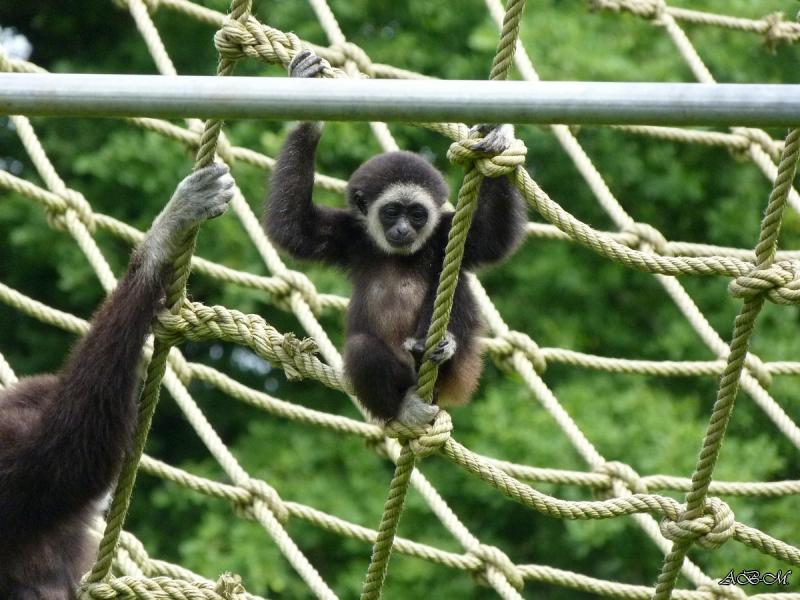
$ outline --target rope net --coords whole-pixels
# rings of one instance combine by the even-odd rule
[[[478,185],[483,177],[508,176],[547,223],[528,223],[529,237],[574,242],[627,267],[653,274],[716,359],[707,361],[658,361],[619,359],[539,346],[526,333],[510,330],[476,277],[468,276],[491,334],[481,341],[486,352],[502,366],[515,372],[585,461],[588,471],[537,468],[482,456],[457,443],[449,415],[442,411],[431,426],[417,430],[394,426],[386,428],[282,401],[242,384],[214,368],[186,360],[176,346],[185,341],[219,340],[244,345],[285,372],[289,379],[308,378],[349,395],[340,354],[318,320],[321,313],[345,310],[347,298],[319,292],[303,273],[288,269],[263,233],[255,215],[237,187],[231,206],[271,275],[261,277],[194,256],[195,231],[189,232],[175,265],[175,278],[145,351],[151,358],[144,386],[136,445],[123,469],[106,522],[94,524],[101,548],[94,569],[82,580],[81,598],[160,598],[255,599],[235,576],[224,574],[212,582],[181,567],[150,557],[140,542],[123,527],[137,470],[230,503],[244,516],[260,524],[317,598],[337,598],[285,529],[287,519],[299,519],[336,534],[375,544],[362,598],[379,598],[392,550],[474,574],[503,598],[518,598],[527,581],[541,582],[609,597],[702,599],[747,597],[741,587],[720,585],[685,556],[692,544],[713,549],[732,539],[794,566],[800,566],[800,549],[740,522],[719,495],[780,496],[800,495],[800,481],[726,482],[713,480],[713,472],[739,385],[795,448],[800,448],[800,429],[767,390],[773,376],[800,374],[800,362],[765,362],[747,351],[756,316],[764,303],[795,304],[800,298],[800,252],[777,250],[777,239],[785,204],[800,212],[800,197],[792,186],[800,148],[800,130],[790,132],[784,143],[757,129],[732,128],[729,134],[667,127],[619,127],[633,134],[726,148],[750,159],[774,185],[755,250],[669,241],[653,227],[628,216],[568,126],[549,127],[619,231],[601,232],[576,218],[546,194],[524,169],[525,146],[517,142],[497,157],[474,153],[468,127],[457,123],[424,124],[454,141],[447,157],[466,168],[427,344],[432,349],[444,334]],[[250,476],[231,453],[186,389],[191,380],[203,381],[231,397],[275,415],[362,439],[397,465],[379,529],[374,530],[281,497],[269,483]],[[719,391],[692,478],[637,474],[628,464],[606,460],[583,434],[541,377],[548,363],[612,372],[668,376],[720,376]],[[544,515],[572,520],[605,519],[629,514],[666,557],[655,588],[609,581],[542,565],[514,563],[500,548],[483,544],[463,523],[416,466],[416,461],[436,452],[505,495]],[[286,66],[302,47],[310,47],[330,63],[327,77],[419,78],[420,74],[372,62],[363,50],[346,40],[326,0],[309,0],[331,45],[317,46],[257,21],[248,0],[233,0],[229,16],[185,0],[123,0],[162,75],[177,74],[150,15],[157,10],[171,10],[217,28],[218,75],[228,75],[242,58]],[[0,185],[42,206],[52,227],[66,232],[76,241],[107,293],[115,286],[115,276],[92,235],[102,229],[133,245],[144,233],[94,209],[88,201],[59,177],[26,116],[11,116],[13,126],[44,183],[44,188],[0,170]],[[800,40],[800,27],[776,14],[752,20],[672,7],[659,0],[591,0],[591,9],[631,13],[664,30],[699,82],[715,81],[681,27],[680,21],[758,33],[770,47]],[[230,481],[225,483],[201,477],[148,456],[143,450],[162,383]],[[183,292],[190,268],[220,281],[268,293],[277,307],[294,313],[309,339],[281,333],[257,315],[187,301]],[[159,119],[135,118],[132,123],[197,150],[197,167],[215,159],[272,170],[275,160],[252,149],[231,145],[221,132],[222,122],[187,120],[185,128]],[[721,275],[733,278],[728,291],[743,302],[730,345],[722,341],[675,275]],[[524,80],[539,78],[517,32],[525,1],[484,0],[501,34],[490,78],[505,79],[513,62]],[[395,535],[406,493],[412,485],[463,550],[453,553]],[[28,316],[79,335],[89,329],[86,321],[42,303],[0,282],[0,300]],[[561,483],[583,486],[602,493],[601,501],[568,501],[542,493],[530,483]],[[42,73],[37,65],[0,54],[0,70]],[[420,370],[419,395],[430,398],[437,369],[427,361]],[[386,124],[370,123],[383,150],[399,148]],[[317,173],[315,185],[341,194],[346,182]],[[16,382],[15,372],[0,353],[0,386]],[[656,493],[665,489],[687,493],[686,504]],[[693,584],[695,589],[675,589],[679,572]],[[754,595],[759,598],[797,598],[792,592]]]

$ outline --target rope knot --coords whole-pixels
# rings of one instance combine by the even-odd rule
[[[765,16],[761,19],[765,22],[765,27],[762,33],[764,44],[769,51],[773,53],[775,52],[780,43],[791,39],[791,36],[787,36],[786,28],[783,21],[784,13],[779,11]]]
[[[735,523],[733,512],[729,506],[719,498],[711,497],[706,500],[703,515],[693,519],[687,519],[683,511],[675,521],[668,518],[663,519],[660,524],[661,533],[668,539],[674,542],[685,541],[698,543],[702,547],[708,549],[716,549],[733,536]]]
[[[298,293],[309,306],[315,315],[319,315],[322,311],[322,304],[314,284],[305,274],[297,271],[288,270],[276,273],[275,278],[285,283],[286,287],[285,291],[280,290],[273,292],[273,298],[276,304],[291,311],[291,298],[294,293]]]
[[[226,600],[244,600],[247,595],[240,576],[225,572],[219,578],[216,583],[215,592]]]
[[[180,313],[174,314],[165,308],[157,312],[153,326],[153,333],[155,337],[167,343],[172,346],[176,346],[184,340],[185,334],[189,327],[189,323],[185,319]]]
[[[258,501],[263,501],[269,509],[281,523],[285,523],[289,518],[290,515],[277,491],[264,481],[251,478],[240,487],[249,492],[250,496],[245,502],[241,503],[236,506],[237,512],[247,518],[253,518],[255,509],[253,504]]]
[[[752,299],[763,293],[770,301],[777,304],[795,304],[800,303],[800,261],[793,261],[787,260],[775,262],[763,268],[757,268],[745,275],[739,276],[729,284],[728,291],[732,296],[743,299]]]
[[[526,333],[515,331],[508,331],[497,336],[493,342],[491,349],[494,358],[502,364],[507,364],[514,353],[518,351],[524,354],[529,361],[533,364],[536,371],[540,375],[544,373],[547,367],[546,360],[542,354],[538,345]]]
[[[658,255],[666,256],[670,254],[668,246],[668,242],[661,232],[651,225],[644,223],[635,223],[625,228],[625,231],[636,236],[637,240],[636,246],[640,248],[646,245],[652,248]]]
[[[775,147],[776,145],[774,140],[768,133],[763,130],[752,128],[737,128],[736,133],[745,136],[751,143],[755,143],[768,153],[777,161],[780,153]]]
[[[273,64],[281,64],[287,68],[294,55],[302,49],[302,44],[299,38],[293,33],[285,33],[262,24],[254,17],[248,16],[243,22],[234,18],[228,17],[219,30],[215,33],[214,40],[215,46],[221,57],[233,61],[246,57]]]
[[[234,19],[227,18],[223,23],[220,29],[215,33],[214,40],[215,46],[220,56],[232,60],[237,60],[249,55],[246,49],[252,47],[255,43],[255,39],[249,32],[244,24]]]
[[[424,458],[438,451],[450,438],[452,430],[452,421],[450,416],[446,411],[440,410],[431,424],[425,426],[411,427],[396,421],[390,421],[385,428],[385,435],[408,441],[409,448],[417,458]]]
[[[447,153],[448,159],[452,162],[463,166],[467,166],[473,163],[481,174],[486,177],[497,177],[513,173],[516,168],[524,164],[527,151],[525,143],[515,138],[506,149],[496,155],[476,149],[484,138],[477,137],[468,137],[452,143]]]
[[[303,379],[303,374],[295,365],[296,359],[307,359],[309,356],[318,352],[318,347],[314,338],[298,338],[292,332],[281,335],[279,333],[273,341],[273,347],[278,357],[285,375],[288,380],[293,381],[298,381]]]
[[[467,555],[472,555],[480,560],[482,564],[482,572],[476,572],[476,576],[482,583],[486,584],[486,573],[491,567],[501,572],[513,587],[518,591],[523,589],[524,585],[524,577],[522,572],[504,552],[495,546],[481,544],[476,547],[467,551]]]
[[[94,215],[91,206],[82,194],[74,190],[66,188],[58,192],[59,197],[63,200],[63,204],[56,206],[49,206],[47,209],[47,217],[49,225],[56,229],[67,230],[67,225],[65,221],[68,211],[73,211],[78,218],[86,227],[89,231],[93,233],[95,229]]]
[[[609,478],[619,480],[635,494],[644,494],[648,491],[646,486],[637,472],[628,464],[617,461],[607,461],[594,469],[594,471],[608,476]]]
[[[351,42],[346,42],[339,44],[335,44],[330,47],[332,51],[341,53],[342,57],[342,63],[352,61],[357,67],[360,72],[370,77],[374,77],[374,70],[372,66],[372,61],[363,49],[357,45]]]

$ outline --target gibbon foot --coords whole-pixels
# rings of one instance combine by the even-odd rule
[[[423,426],[429,424],[439,412],[439,407],[425,402],[416,393],[415,388],[410,388],[403,399],[396,416],[396,420],[405,425],[411,427]]]
[[[430,359],[434,364],[441,364],[451,358],[455,353],[457,349],[457,343],[452,333],[447,331],[444,337],[437,345],[431,354]],[[425,347],[425,339],[407,338],[403,345],[404,349],[411,353],[414,358],[417,365],[421,363],[423,358]]]

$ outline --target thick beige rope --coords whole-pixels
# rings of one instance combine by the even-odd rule
[[[756,33],[762,35],[766,46],[773,51],[780,43],[792,44],[800,40],[800,24],[784,19],[783,13],[778,12],[767,15],[760,19],[749,19],[684,8],[669,6],[662,0],[590,0],[590,6],[595,9],[603,9],[617,12],[626,11],[642,18],[651,19],[658,19],[666,15],[672,18],[694,24],[705,25]]]
[[[100,545],[97,561],[88,578],[89,589],[109,575],[114,553],[129,506],[139,460],[144,448],[158,400],[161,382],[164,377],[171,345],[157,340],[152,357],[149,365],[139,408],[139,420],[133,446],[122,468],[108,516],[106,532]],[[179,307],[183,296],[191,264],[190,258],[194,250],[197,227],[186,233],[185,239],[177,253],[173,263],[174,275],[166,290],[167,305],[174,311]],[[195,168],[209,165],[213,160],[217,139],[222,125],[221,121],[209,121],[200,142]],[[250,0],[231,0],[231,19],[244,19],[250,13]],[[224,76],[232,72],[235,61],[220,57],[218,74]]]
[[[425,352],[418,376],[417,393],[425,401],[431,404],[439,368],[430,358],[432,351],[445,338],[458,282],[465,245],[473,214],[477,207],[478,191],[484,175],[503,176],[519,166],[524,159],[524,147],[513,146],[499,157],[482,158],[473,151],[471,144],[452,144],[448,157],[467,166],[448,237],[443,266],[436,294],[431,321],[426,337]],[[415,461],[415,456],[422,453],[413,451],[410,442],[404,441],[392,480],[361,595],[361,600],[374,600],[380,597],[389,562],[393,540],[398,526]],[[509,0],[501,36],[492,66],[490,78],[494,80],[505,79],[510,69],[525,0]],[[440,426],[448,427],[439,421],[447,415],[441,412],[430,430],[437,433]],[[515,588],[520,589],[524,583],[521,577],[512,576]],[[512,158],[507,164],[502,161],[506,153]]]
[[[509,339],[506,339],[501,341],[501,338],[498,338],[498,343],[497,341],[498,346],[502,346],[506,348],[516,343],[520,343],[519,341],[512,339],[514,338]],[[535,352],[536,351],[531,349],[536,345],[528,347],[527,343],[525,343],[519,348],[522,350],[527,348],[527,350],[532,361],[536,356],[537,356]],[[776,292],[778,298],[782,297],[781,296],[782,292]],[[634,485],[635,481],[636,480],[630,480],[630,485]],[[153,4],[158,4],[153,2],[149,2],[149,6],[150,5],[154,8]],[[628,240],[630,238],[629,234],[623,234],[623,236],[628,236]],[[635,245],[639,242],[634,241],[631,245]],[[740,254],[739,256],[743,256],[745,255]],[[270,166],[266,164],[267,168]],[[746,252],[744,251],[737,251],[740,252]],[[72,219],[75,220],[74,216]],[[185,374],[181,376],[184,377]],[[77,213],[75,214],[79,214],[81,213]],[[611,235],[615,235],[617,234],[613,234]],[[552,234],[551,237],[553,237]]]
[[[748,347],[758,313],[772,290],[777,289],[781,284],[779,278],[765,276],[775,273],[774,257],[784,210],[795,174],[800,153],[800,129],[794,129],[787,137],[778,172],[761,227],[760,239],[756,248],[757,266],[753,273],[735,280],[729,288],[734,295],[745,296],[744,304],[736,320],[725,371],[720,380],[719,389],[699,458],[692,479],[692,488],[687,495],[686,509],[681,519],[688,522],[702,518],[703,507],[727,426],[730,420]],[[658,600],[668,599],[677,579],[678,568],[690,546],[699,537],[692,535],[672,537],[675,543],[672,550],[665,560],[653,599]],[[764,280],[771,285],[764,286]]]
[[[529,498],[544,498],[543,504],[535,507],[542,510],[542,505],[546,514],[556,514],[551,511],[566,511],[574,518],[583,518],[601,516],[611,516],[607,511],[603,503],[572,503],[560,501],[542,496],[528,487],[501,474],[492,466],[493,462],[469,452],[459,446],[454,446],[458,452],[448,451],[457,457],[456,462],[482,476],[487,475],[494,481],[501,481],[505,492],[517,499],[521,498],[526,502],[530,502]],[[758,532],[754,533],[750,528],[736,525],[736,534],[754,546],[774,552],[793,560],[798,556],[797,552]],[[220,488],[218,484],[211,484],[205,487],[190,484],[189,487],[212,494],[247,503],[251,489],[268,489],[246,487],[244,492],[240,493],[217,492],[214,488],[218,489],[229,489],[224,486]],[[174,475],[178,470],[145,458],[142,462],[144,468],[151,471],[155,469],[160,475],[172,480],[184,483],[192,477],[181,478]],[[423,446],[414,452],[425,452],[422,447],[435,449],[444,442],[448,444],[448,434],[437,438],[435,433],[430,439],[430,447],[425,439],[418,440]],[[628,510],[640,508],[645,505],[638,503],[625,505],[614,505],[612,510],[622,510],[622,514],[627,514]],[[357,432],[374,438],[380,435],[379,428],[358,424],[367,429]],[[616,473],[630,481],[629,486],[637,487],[635,480],[630,480],[630,476],[625,470],[617,471],[609,468],[605,471],[610,474]],[[194,368],[204,371],[214,371],[206,367],[198,365]],[[280,502],[279,498],[273,494],[265,497]],[[796,492],[797,482],[787,482]],[[547,477],[543,480],[558,481],[563,479]],[[655,499],[656,504],[660,505],[664,500]],[[506,470],[513,473],[513,467]],[[278,513],[282,512],[277,508],[273,507]],[[450,432],[448,427],[444,432]],[[665,510],[669,511],[670,504]]]

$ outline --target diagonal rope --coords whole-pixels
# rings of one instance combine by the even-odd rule
[[[449,439],[447,435],[439,438],[435,432],[425,444],[433,442],[432,450],[442,442],[444,454],[456,464],[477,475],[509,497],[549,516],[573,519],[602,519],[642,511],[665,515],[674,521],[679,518],[681,507],[674,500],[660,496],[638,493],[633,497],[608,501],[582,502],[564,501],[541,493],[511,476],[508,467],[480,456]],[[284,502],[264,483],[240,482],[236,492],[229,486],[199,480],[171,467],[143,456],[142,465],[147,471],[211,495],[227,498],[238,503],[251,505],[254,494],[270,503],[276,513],[291,513],[290,505]],[[745,544],[794,564],[800,564],[800,551],[782,542],[744,525],[729,520],[724,526],[726,532]],[[490,562],[493,567],[503,570],[512,582],[520,573],[498,554],[497,549],[489,551],[482,544],[473,554]],[[634,489],[641,489],[639,478],[626,465],[609,463],[605,472],[626,481]],[[378,428],[359,424],[358,428],[348,430],[371,439],[380,436]],[[77,332],[84,332],[89,326],[84,320],[76,322],[55,323]],[[209,367],[198,365],[191,367],[206,381],[204,373],[211,375],[216,372]],[[238,395],[234,390],[226,389],[229,394]],[[13,300],[0,294],[4,301]],[[236,383],[240,390],[244,387]]]
[[[698,81],[702,83],[713,84],[718,83],[702,59],[687,35],[677,21],[681,12],[669,6],[662,0],[590,0],[594,8],[605,8],[613,10],[627,10],[638,16],[649,20],[655,25],[664,28],[679,53]],[[765,131],[755,128],[733,127],[731,132],[751,140],[746,149],[746,155],[762,172],[770,182],[774,181],[778,170],[772,157],[778,152],[778,144]],[[800,212],[800,194],[792,187],[789,191],[788,201],[795,211]],[[794,23],[793,27],[798,28],[800,24]]]
[[[325,0],[309,0],[310,3],[332,46],[341,50],[345,56],[345,72],[352,77],[360,77],[360,68],[355,58],[362,58],[363,53],[358,52],[357,48],[348,43],[332,11]],[[393,137],[386,123],[380,122],[370,122],[370,127],[383,150],[386,152],[399,150],[399,147]]]
[[[0,173],[0,185],[14,189],[22,193],[43,204],[49,210],[55,208],[54,213],[56,217],[51,225],[55,226],[59,222],[64,226],[66,226],[69,232],[81,246],[86,254],[87,248],[82,241],[82,234],[87,240],[91,241],[91,236],[88,231],[82,230],[84,219],[87,225],[106,227],[112,225],[111,231],[118,232],[124,230],[130,240],[130,228],[126,229],[114,225],[107,219],[102,216],[87,212],[85,208],[81,209],[80,204],[73,204],[72,200],[65,201],[57,194],[37,190],[34,186],[23,185],[12,177],[5,173]],[[546,357],[549,360],[563,360],[569,364],[593,364],[597,365],[596,359],[589,356],[576,356],[576,353],[570,354],[565,354],[557,349],[538,349],[531,340],[526,341],[506,333],[499,336],[493,341],[494,347],[494,352],[500,352],[507,357],[510,352],[513,359],[513,364],[516,370],[526,377],[524,364],[518,364],[522,357],[535,363]],[[472,558],[464,564],[475,565],[481,565],[481,568],[485,568],[487,580],[494,585],[501,595],[511,597],[515,590],[508,585],[508,581],[515,580],[518,575],[522,574],[523,577],[528,578],[533,569],[541,569],[537,572],[542,574],[546,567],[527,566],[523,565],[516,568],[505,565],[506,572],[497,569],[502,562],[490,562],[500,560],[496,557],[492,558],[493,554],[484,548],[479,551],[471,552],[467,555]],[[632,474],[610,469],[611,463],[606,463],[603,470],[596,473],[581,475],[588,481],[597,481],[601,480],[607,483],[602,484],[608,487],[608,481],[610,476],[610,482],[616,494],[619,495],[619,488],[624,487],[623,483],[632,489],[638,488],[643,485],[643,481],[648,478],[640,478],[634,474]],[[743,541],[758,548],[762,551],[766,551],[777,548],[791,560],[795,560],[797,555],[785,547],[766,537],[761,537],[745,526],[737,527],[737,535],[742,537]],[[614,587],[610,589],[601,584],[593,584],[595,587],[580,587],[576,589],[590,590],[598,593],[615,594],[619,594],[625,597],[645,597],[648,592],[647,588],[640,588],[633,591],[630,586],[626,588]],[[116,553],[118,557],[128,556],[128,560],[123,558],[120,560],[127,560],[126,564],[131,572],[126,574],[139,577],[147,571],[143,568],[139,568],[136,560],[141,555],[131,554],[131,548],[123,542]],[[633,236],[629,233],[624,232],[620,234],[612,234],[612,237],[630,247],[636,247],[643,244],[646,240],[649,244],[650,238],[644,238],[638,239],[639,233],[634,234]],[[63,326],[74,329],[75,325],[69,318],[64,319],[63,314],[57,318],[45,312],[36,313],[37,318],[42,318],[49,322],[57,323]],[[613,369],[616,368],[625,369],[629,367],[634,368],[649,369],[650,367],[642,364],[635,367],[632,363],[623,363],[606,360],[603,364],[605,368]],[[489,473],[491,470],[484,471],[486,464],[495,464],[484,457],[476,458],[473,454],[468,464],[474,464],[480,473],[484,472]],[[535,226],[531,230],[540,231],[544,233],[551,239],[562,239],[569,238],[569,235],[558,233],[558,235],[553,234],[562,230],[554,227],[551,234],[550,230],[531,224]],[[199,376],[203,371],[196,371],[192,369],[184,362],[180,376],[182,382],[194,376]],[[708,591],[688,592],[677,590],[674,597],[678,598],[683,597],[707,597]],[[187,573],[176,568],[171,569],[165,566],[165,574],[190,580],[192,576]],[[269,167],[268,161],[263,160],[267,157],[261,158],[255,157],[253,154],[240,152],[240,156],[245,156],[249,159],[255,159],[258,165]],[[753,258],[748,256],[747,251],[737,249],[736,253],[728,254],[728,256],[738,256],[742,261],[752,262]],[[502,470],[511,469],[517,472],[531,474],[528,469],[520,466],[503,465]],[[504,573],[506,586],[510,588],[510,591],[504,588],[501,582],[494,582],[492,577],[498,573]],[[716,372],[720,369],[716,362],[714,366],[700,367],[698,372],[702,371],[704,373]],[[166,134],[186,142],[187,138],[173,128]],[[187,319],[192,319],[194,314],[206,314],[203,308],[197,307],[185,315]],[[156,586],[151,590],[162,590],[158,593],[165,593],[167,582],[157,584],[151,581],[148,585]],[[506,485],[511,485],[516,491],[513,493],[528,494],[524,490],[515,483],[506,482]],[[775,372],[791,372],[791,367],[786,371],[787,367],[782,364],[776,363]],[[673,372],[672,367],[664,363],[664,368],[657,374],[669,374]],[[21,68],[28,68],[24,65],[20,65],[19,61],[8,61],[12,68],[16,69]],[[697,256],[703,255],[702,252],[717,254],[717,251],[706,250],[702,250],[701,245],[697,245],[697,249],[701,253]],[[146,124],[140,122],[141,125],[157,127],[163,129],[163,126],[155,124],[155,120]],[[164,5],[172,3],[180,3],[182,0],[161,0]],[[233,275],[226,273],[227,280],[242,283],[239,279],[233,279]],[[159,571],[151,571],[146,573],[151,577],[163,574]],[[451,135],[456,130],[444,128],[442,130],[447,135]],[[576,574],[565,574],[561,579],[561,583]],[[537,190],[532,188],[526,189],[526,193],[532,193],[536,197]],[[159,3],[154,0],[148,0],[148,6],[154,6]],[[764,275],[771,273],[770,278],[778,271],[766,270]],[[772,298],[773,291],[777,294],[781,288],[777,288],[768,292]],[[229,334],[225,333],[224,329],[220,329],[218,334],[224,337]],[[223,315],[215,307],[207,307],[213,309],[213,313]],[[788,490],[785,493],[796,493],[789,490],[793,489],[791,485],[787,488],[780,488]],[[141,5],[141,0],[130,0],[130,4],[137,3]],[[339,59],[343,61],[352,59],[352,54],[344,58]],[[22,310],[26,310],[31,307],[28,305],[18,307]],[[254,322],[246,324],[249,328],[258,325]],[[236,340],[243,343],[248,343],[244,337]],[[225,321],[228,317],[225,317],[219,324],[224,327]],[[754,281],[763,281],[755,276],[750,278]],[[171,589],[177,594],[183,593],[176,588]],[[749,271],[753,269],[751,264],[744,275],[748,275]],[[710,483],[710,490],[715,491],[714,483]],[[204,333],[201,335],[217,335],[216,331],[213,333]],[[535,377],[536,373],[531,369],[530,377]],[[583,585],[591,585],[584,577]],[[743,384],[746,388],[747,377],[743,378]],[[171,383],[179,385],[181,383],[176,379]],[[536,387],[531,383],[527,383],[532,390]],[[550,477],[540,472],[536,472],[540,476]],[[554,577],[553,573],[549,572],[550,581]],[[338,308],[342,308],[343,304],[334,304]],[[546,387],[542,381],[540,384],[545,391]],[[590,464],[594,465],[596,461],[589,459]],[[107,588],[102,593],[112,593]],[[170,389],[170,381],[166,381],[168,389]],[[251,278],[248,282],[253,285],[255,283]],[[701,586],[703,590],[710,589],[705,586]],[[190,322],[185,320],[181,323],[187,324]],[[30,148],[26,144],[26,148],[30,153]],[[129,592],[124,593],[132,592],[134,588],[129,588]],[[492,327],[493,331],[497,334],[495,327]],[[745,281],[747,277],[742,277],[741,280]],[[613,586],[617,586],[620,584],[609,584]],[[523,183],[527,183],[524,177],[523,178]],[[685,244],[681,248],[688,248]],[[213,324],[213,321],[209,321],[208,324]],[[233,316],[234,320],[240,318]],[[547,209],[546,202],[543,206]],[[669,255],[669,250],[664,253]],[[3,292],[2,287],[0,287],[0,292]],[[767,369],[767,364],[762,366]],[[117,591],[122,592],[122,587]],[[138,588],[142,591],[146,588]],[[623,589],[627,592],[623,595]],[[667,245],[672,243],[664,242]],[[313,290],[309,294],[314,294]],[[235,312],[231,310],[231,315]],[[203,322],[203,327],[207,324]],[[244,332],[240,331],[236,335]],[[572,480],[571,475],[568,480]],[[462,135],[459,131],[458,136]],[[142,585],[137,582],[136,585]],[[146,595],[150,592],[144,592]],[[685,486],[682,482],[680,485]],[[557,213],[549,213],[552,215]],[[481,307],[485,310],[485,306]],[[602,462],[602,458],[598,459]]]

